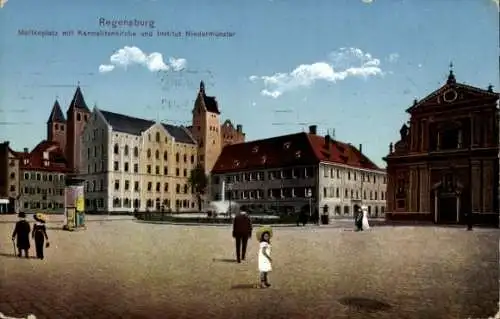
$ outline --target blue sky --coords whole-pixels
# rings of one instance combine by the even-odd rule
[[[357,145],[361,143],[366,154],[381,166],[391,141],[397,141],[399,128],[408,118],[404,111],[416,97],[422,98],[444,83],[452,60],[457,81],[485,88],[491,83],[498,88],[499,75],[498,60],[498,9],[493,0],[375,0],[368,4],[360,0],[272,0],[209,1],[193,0],[150,1],[142,0],[71,1],[55,0],[9,0],[0,11],[0,48],[0,69],[0,122],[0,140],[9,140],[16,149],[31,148],[46,136],[46,120],[57,95],[65,113],[77,85],[80,81],[87,103],[107,110],[184,125],[191,120],[191,110],[200,80],[205,80],[207,94],[217,96],[223,117],[242,124],[249,140],[302,131],[309,124],[317,124],[320,134],[334,128],[337,139]],[[233,37],[142,37],[141,33],[147,31],[234,31]],[[155,28],[139,27],[108,28],[99,26],[99,17],[111,20],[134,19],[155,21]],[[136,37],[61,36],[62,31],[135,31]],[[58,36],[19,36],[18,29],[59,32]],[[163,72],[151,72],[147,62],[159,52],[165,63],[149,63],[151,69],[170,68]],[[176,71],[168,64],[171,57],[185,63],[183,71]],[[99,65],[111,65],[110,57],[116,53],[112,72],[99,73]],[[132,50],[123,47],[137,47]]]

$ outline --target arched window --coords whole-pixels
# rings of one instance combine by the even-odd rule
[[[158,154],[160,154],[158,150],[156,150],[155,154],[155,158],[158,159],[159,159],[160,155]]]
[[[137,147],[134,147],[134,156],[137,157],[139,156],[139,152]]]
[[[350,211],[350,210],[349,206],[344,206],[344,215],[349,215]]]
[[[337,205],[336,207],[335,205],[335,215],[341,215],[341,207]]]
[[[178,153],[176,153],[176,162],[179,162],[180,160],[180,154]]]
[[[128,156],[129,152],[129,148],[128,145],[125,145],[124,150],[124,155],[127,156]]]
[[[190,162],[191,160],[191,164],[195,163],[194,162],[194,158],[195,159],[194,155],[191,155]]]
[[[114,154],[119,154],[119,148],[118,144],[115,144],[114,147]]]
[[[81,114],[79,113],[77,113],[77,121],[81,121]]]
[[[163,157],[166,162],[168,158],[168,152],[166,151],[164,151]]]
[[[188,186],[186,185],[184,185],[184,193],[187,194],[188,192]]]
[[[188,155],[184,154],[183,159],[184,163],[188,162],[187,161],[187,156]]]
[[[158,131],[156,134],[156,142],[158,142],[159,144],[160,140],[160,134]]]
[[[147,151],[147,158],[151,158],[151,151],[149,148]]]

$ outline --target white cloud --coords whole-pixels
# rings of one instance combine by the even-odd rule
[[[99,72],[104,73],[114,70],[116,66],[118,66],[126,69],[128,66],[137,65],[145,66],[149,71],[153,72],[173,70],[174,71],[179,71],[185,68],[187,61],[181,58],[177,59],[172,57],[168,59],[168,64],[164,61],[162,53],[156,52],[147,54],[137,47],[133,46],[125,46],[111,55],[110,60],[110,64],[104,64],[99,66]]]
[[[261,91],[261,95],[277,98],[286,92],[302,87],[308,87],[312,85],[317,81],[326,81],[334,83],[345,79],[349,77],[357,77],[366,78],[383,74],[380,64],[380,60],[375,58],[370,54],[356,48],[341,48],[340,50],[330,53],[328,62],[318,62],[310,64],[302,64],[289,73],[279,73],[269,76],[259,76],[253,75],[248,78],[253,82],[262,82],[264,87]]]
[[[399,58],[399,54],[397,53],[391,53],[388,58],[388,61],[392,63],[397,62],[397,61]]]
[[[252,102],[251,105],[252,106],[256,106],[258,104],[256,102]]]
[[[373,0],[362,0],[363,3],[369,4],[373,2]]]
[[[113,65],[100,65],[99,68],[99,72],[102,73],[106,73],[111,71],[116,67]]]

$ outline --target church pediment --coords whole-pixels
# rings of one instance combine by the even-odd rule
[[[483,100],[497,100],[499,97],[499,93],[493,92],[492,85],[486,89],[482,89],[461,83],[457,83],[454,79],[453,73],[450,73],[447,83],[441,87],[420,100],[415,100],[413,105],[405,111],[411,114],[418,112],[424,112],[439,107],[452,106],[463,102]]]

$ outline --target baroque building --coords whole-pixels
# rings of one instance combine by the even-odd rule
[[[353,216],[353,209],[355,204],[367,205],[371,216],[383,216],[385,210],[386,182],[385,172],[379,168],[358,149],[350,144],[334,140],[329,135],[323,136],[317,135],[317,126],[311,126],[308,133],[299,133],[225,146],[212,171],[211,192],[213,200],[228,200],[237,202],[250,212],[267,212],[272,211],[282,214],[293,214],[303,210],[307,213],[318,212],[332,217]]]
[[[465,222],[467,214],[472,213],[474,222],[498,225],[499,145],[499,128],[498,93],[494,93],[491,84],[486,90],[457,82],[451,69],[447,82],[441,87],[419,101],[415,100],[413,105],[405,111],[411,115],[408,124],[404,124],[400,131],[401,139],[393,146],[391,142],[389,154],[384,159],[387,163],[388,185],[387,189],[388,219],[428,220],[437,223],[460,223]]]
[[[167,210],[185,211],[195,209],[195,200],[188,182],[189,174],[196,164],[197,145],[189,130],[185,128],[156,122],[102,110],[95,107],[82,135],[82,147],[80,175],[86,182],[86,207],[90,211],[120,212],[124,211]]]

